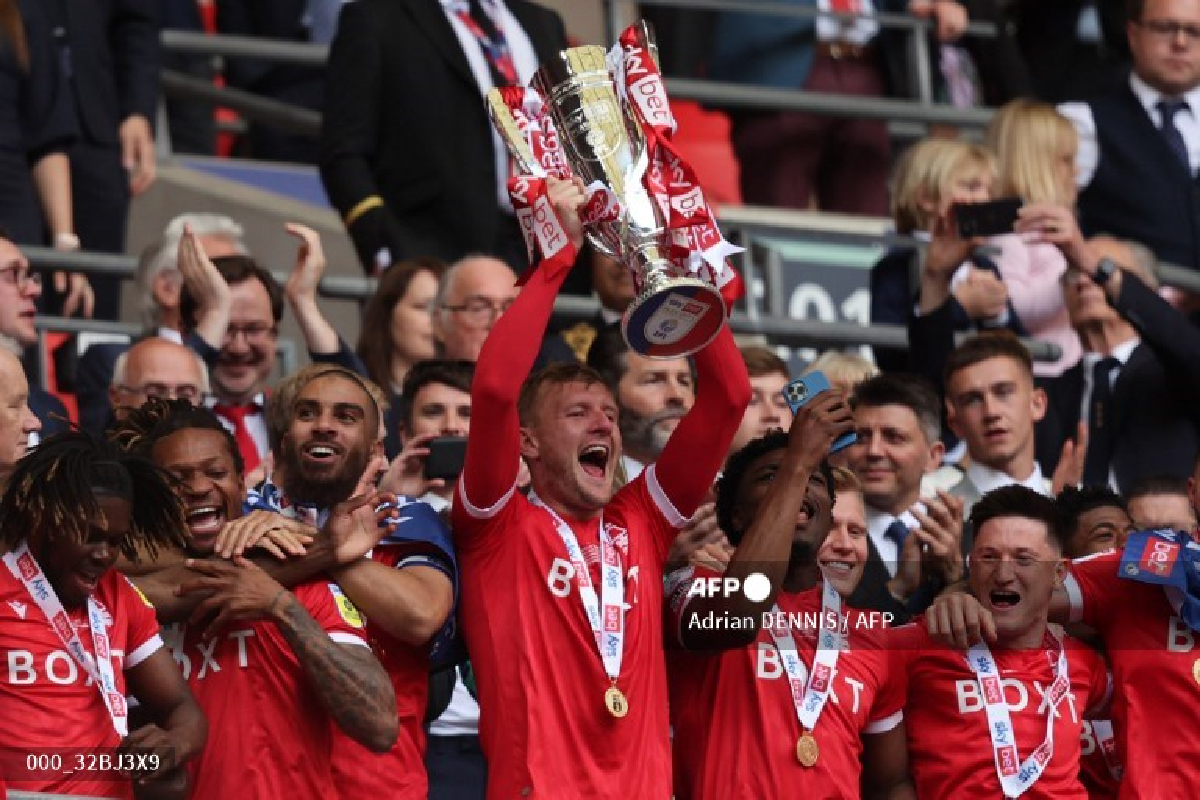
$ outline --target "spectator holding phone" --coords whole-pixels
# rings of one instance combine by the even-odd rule
[[[894,174],[891,210],[898,234],[911,236],[920,241],[930,241],[939,220],[948,219],[952,205],[985,203],[990,200],[997,169],[994,155],[984,147],[952,139],[930,138],[916,143],[899,160]],[[919,247],[903,246],[892,249],[873,267],[870,278],[872,323],[906,324],[913,312],[913,301],[918,292],[918,277],[927,267]],[[948,312],[953,315],[956,329],[970,330],[979,322],[1000,317],[1006,310],[1007,294],[1003,283],[993,269],[967,265],[960,274],[954,271],[971,256],[971,248],[965,247],[946,264],[946,282],[953,276],[958,279],[954,286],[947,285]],[[908,358],[903,352],[882,350],[875,354],[877,363],[884,371],[898,371],[908,368]]]

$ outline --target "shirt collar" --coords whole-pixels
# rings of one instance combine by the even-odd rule
[[[248,405],[253,406],[256,410],[261,412],[265,407],[266,397],[265,393],[260,392],[254,396]],[[205,399],[207,407],[212,408],[218,405],[225,405],[221,400],[214,395],[211,395]],[[232,406],[237,404],[228,404]]]
[[[967,475],[981,495],[1002,487],[1014,484],[1019,484],[1048,497],[1049,489],[1039,466],[1035,461],[1032,472],[1025,480],[1018,480],[1005,473],[978,463],[972,463],[967,469]]]
[[[1152,87],[1134,72],[1130,73],[1130,87],[1137,99],[1154,121],[1158,119],[1157,103],[1168,97]],[[1200,109],[1200,86],[1177,97],[1169,98],[1179,100],[1186,103],[1190,112],[1195,116]]]
[[[897,518],[910,528],[921,527],[909,509],[897,516],[864,504],[869,534],[875,539],[879,540],[885,537],[888,528]]]
[[[1140,338],[1136,336],[1119,345],[1115,346],[1109,355],[1117,360],[1122,367],[1127,363],[1133,352],[1140,343]],[[1082,366],[1089,375],[1094,365],[1106,356],[1095,352],[1085,352],[1082,357]]]

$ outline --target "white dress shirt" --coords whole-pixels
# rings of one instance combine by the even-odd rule
[[[539,66],[531,41],[502,0],[481,0],[484,9],[504,35],[516,70],[520,85],[527,85]],[[458,17],[454,10],[455,0],[440,0],[442,8],[458,39],[469,64],[482,98],[494,87],[486,56],[476,37]],[[500,207],[513,214],[513,209],[508,195],[509,157],[507,147],[495,129],[491,128],[492,143],[495,159],[497,182],[497,196]]]
[[[1019,484],[1048,497],[1052,497],[1052,489],[1051,482],[1043,476],[1039,465],[1035,462],[1031,474],[1021,481],[1005,473],[978,463],[972,463],[967,469],[967,476],[982,496],[996,489],[1015,484]]]
[[[260,457],[265,458],[270,451],[269,437],[265,412],[266,397],[264,393],[260,393],[253,398],[252,403],[258,407],[258,412],[245,416],[245,424],[254,441]],[[232,421],[214,412],[214,413],[221,422],[231,433],[235,433],[235,427]],[[221,402],[217,398],[210,396],[207,401],[207,406],[212,409]]]
[[[816,20],[816,31],[818,39],[822,41],[848,42],[861,45],[866,44],[877,35],[879,28],[877,21],[871,16],[875,13],[872,0],[859,0],[857,11],[861,16],[853,20],[840,19],[826,16],[818,16]],[[818,0],[818,10],[826,12],[831,11],[831,0]]]
[[[1134,73],[1130,75],[1130,87],[1156,128],[1161,128],[1162,122],[1161,115],[1156,106],[1162,99],[1177,99],[1187,103],[1187,107],[1174,117],[1174,122],[1186,145],[1191,170],[1194,175],[1200,167],[1200,86],[1178,98],[1168,98],[1150,86]],[[1094,116],[1090,106],[1085,103],[1072,102],[1059,105],[1057,110],[1076,127],[1079,140],[1076,156],[1076,184],[1081,189],[1087,187],[1092,180],[1098,167],[1100,155]]]

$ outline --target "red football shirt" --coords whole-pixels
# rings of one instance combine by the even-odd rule
[[[801,732],[786,675],[771,633],[761,628],[755,642],[747,647],[712,653],[690,652],[674,648],[668,652],[671,710],[674,739],[675,795],[680,800],[716,800],[806,797],[859,799],[861,734],[889,732],[902,721],[903,684],[889,679],[890,659],[882,637],[882,620],[867,613],[844,608],[848,621],[849,650],[839,655],[831,694],[812,733],[819,746],[819,759],[812,768],[805,768],[797,761],[796,744]],[[672,575],[668,625],[689,625],[688,602],[689,573],[696,578],[718,577],[719,573],[689,568]],[[822,610],[820,587],[797,594],[780,594],[776,604],[784,614],[816,614]],[[807,680],[817,647],[817,628],[791,629]]]
[[[1125,767],[1119,797],[1124,800],[1192,797],[1196,791],[1196,744],[1186,732],[1192,728],[1196,701],[1200,694],[1200,650],[1196,646],[1197,635],[1174,612],[1161,587],[1119,577],[1120,554],[1114,551],[1074,561],[1065,586],[1071,602],[1071,618],[1095,628],[1103,637],[1116,685],[1121,688],[1114,696],[1112,711],[1119,761]]]
[[[909,688],[905,710],[911,773],[919,798],[1000,797],[1002,792],[995,765],[988,720],[975,673],[970,669],[964,652],[947,648],[932,640],[923,621],[891,630],[889,639],[896,666]],[[1021,797],[1026,800],[1087,800],[1087,794],[1079,780],[1081,726],[1086,710],[1100,706],[1108,695],[1108,674],[1103,660],[1090,647],[1064,636],[1071,689],[1058,706],[1053,731],[1054,752],[1043,774]],[[1043,742],[1046,732],[1046,705],[1044,696],[1053,681],[1054,671],[1045,649],[1030,650],[991,650],[1001,674],[1019,758],[1023,761]]]
[[[200,638],[200,629],[172,626],[164,630],[176,661],[209,722],[210,735],[204,751],[190,765],[193,798],[200,800],[226,800],[230,798],[265,800],[336,797],[331,768],[332,731],[330,717],[313,691],[293,650],[274,623],[262,620],[232,624],[207,643]],[[337,643],[367,646],[361,616],[336,585],[322,580],[299,585],[292,591],[311,616]]]
[[[1099,741],[1093,725],[1101,721],[1084,720],[1081,731],[1081,762],[1080,779],[1090,800],[1113,800],[1118,797],[1120,781],[1112,775],[1112,770]],[[1103,720],[1111,726],[1111,720]]]
[[[683,519],[663,494],[652,466],[615,495],[602,514],[622,554],[625,576],[626,630],[619,686],[629,701],[628,715],[618,720],[609,714],[603,701],[609,682],[575,582],[574,571],[551,516],[513,490],[492,509],[474,509],[465,498],[461,479],[453,523],[462,579],[460,618],[478,682],[481,742],[489,763],[489,798],[597,798],[667,800],[672,796],[665,667],[662,643],[662,573],[668,547]],[[568,520],[583,550],[593,581],[599,586],[599,523]]]
[[[133,797],[129,782],[83,770],[71,775],[31,769],[25,755],[60,755],[63,771],[71,769],[77,753],[114,748],[120,743],[103,699],[90,677],[74,660],[22,584],[0,564],[0,651],[4,658],[0,692],[0,768],[10,789],[41,792],[123,798]],[[107,619],[117,691],[125,692],[124,670],[135,667],[163,646],[154,610],[119,572],[110,569],[99,581],[94,596],[102,614]],[[85,608],[68,612],[88,653],[94,650]]]
[[[384,754],[373,753],[345,734],[337,725],[333,724],[333,770],[340,797],[350,800],[365,798],[386,798],[390,800],[424,800],[429,792],[424,762],[425,735],[423,721],[428,691],[429,667],[428,647],[415,648],[392,637],[369,619],[367,629],[372,649],[391,678],[397,701],[400,731],[392,750]],[[375,547],[371,554],[373,559],[390,567],[403,569],[406,547],[395,545]],[[419,562],[427,563],[422,555]]]

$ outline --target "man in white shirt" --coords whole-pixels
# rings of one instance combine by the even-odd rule
[[[970,463],[962,480],[950,490],[964,502],[964,518],[977,500],[994,489],[1016,483],[1051,497],[1051,483],[1043,474],[1035,458],[1034,425],[1045,416],[1047,403],[1045,392],[1034,385],[1031,357],[1015,336],[1006,331],[984,332],[968,339],[953,350],[945,365],[945,399],[948,425],[966,444]]]
[[[1067,103],[1058,109],[1074,123],[1080,138],[1076,159],[1080,222],[1086,235],[1106,233],[1147,244],[1161,260],[1200,270],[1200,221],[1196,218],[1200,203],[1196,175],[1200,162],[1200,0],[1136,0],[1131,3],[1127,31],[1134,67],[1126,85],[1094,97],[1089,103]]]

